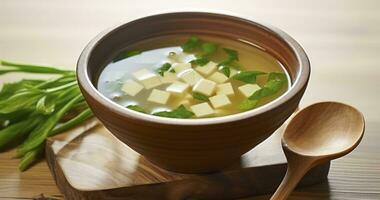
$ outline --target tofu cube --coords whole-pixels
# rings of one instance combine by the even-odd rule
[[[160,104],[166,104],[169,99],[170,95],[170,93],[168,92],[156,89],[153,89],[151,93],[148,98],[148,101]]]
[[[186,83],[192,86],[196,83],[201,79],[204,78],[201,75],[194,70],[192,69],[189,69],[185,70],[178,74],[178,77]]]
[[[128,95],[133,96],[137,95],[144,87],[140,84],[135,81],[134,81],[130,79],[128,80],[126,80],[123,85],[121,89],[122,91]]]
[[[160,77],[162,83],[174,83],[177,79],[177,77],[175,73],[171,72],[167,72],[169,71],[165,72],[164,73],[162,77]]]
[[[191,63],[177,63],[173,64],[173,67],[172,67],[176,73],[179,73],[185,70],[190,69],[191,69]]]
[[[221,95],[217,95],[209,98],[209,99],[211,103],[214,108],[220,108],[231,104],[231,102],[227,96],[223,94],[219,94]]]
[[[202,103],[194,105],[190,107],[192,111],[196,116],[197,117],[204,117],[209,116],[214,114],[214,110],[212,108],[209,104],[205,102],[206,103]]]
[[[142,69],[131,74],[138,80],[143,79],[147,76],[148,76],[152,74],[152,72],[144,68],[145,69]]]
[[[156,74],[146,69],[143,69],[133,73],[133,76],[143,84],[146,89],[150,89],[154,87],[156,87],[162,84],[162,83],[160,79],[159,75]]]
[[[217,71],[218,72],[214,72],[209,78],[208,76],[208,79],[213,81],[217,83],[223,83],[228,80],[228,77],[226,76],[222,73]]]
[[[229,96],[230,96],[234,95],[234,91],[232,86],[231,83],[228,82],[228,83],[221,84],[217,85],[216,93],[219,94],[223,94]]]
[[[188,87],[189,89],[189,84],[177,81],[176,81],[166,88],[166,91],[171,93],[179,95],[183,95],[186,91],[187,93]]]
[[[207,96],[209,96],[213,95],[214,92],[216,87],[216,83],[212,81],[205,79],[200,79],[193,87],[193,92],[198,92],[203,94]]]
[[[209,76],[209,75],[217,70],[217,63],[211,61],[209,62],[205,65],[203,66],[199,66],[194,69],[199,72],[201,74],[205,76]]]
[[[250,96],[256,91],[262,88],[256,84],[245,84],[245,85],[238,87],[238,89],[242,95],[243,93],[243,95],[248,98]]]

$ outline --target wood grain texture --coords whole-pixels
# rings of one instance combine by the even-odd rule
[[[167,171],[154,165],[120,141],[101,125],[91,128],[98,122],[94,119],[89,121],[82,126],[48,140],[46,154],[47,161],[58,187],[63,193],[66,200],[108,200],[115,199],[153,200],[157,199],[166,200],[207,199],[234,199],[247,196],[258,195],[273,192],[279,184],[286,171],[286,163],[280,145],[282,127],[276,133],[263,143],[243,156],[240,161],[229,168],[217,173],[197,175],[193,174],[181,174]],[[326,180],[330,164],[328,162],[320,165],[311,170],[300,182],[300,187],[320,183]]]
[[[334,1],[326,0],[315,1],[293,0],[278,1],[274,0],[263,1],[255,0],[226,0],[217,5],[214,0],[192,1],[180,1],[176,2],[159,0],[155,1],[141,0],[137,3],[129,0],[116,0],[111,3],[101,0],[68,1],[60,2],[45,0],[28,1],[14,0],[1,0],[0,5],[0,59],[64,66],[73,69],[80,53],[87,42],[101,30],[116,24],[154,13],[177,10],[204,10],[211,9],[225,13],[231,13],[277,26],[291,35],[304,47],[312,63],[312,76],[300,107],[319,101],[331,100],[340,101],[353,105],[363,112],[367,121],[366,132],[362,142],[356,150],[349,155],[337,160],[332,164],[328,183],[295,191],[290,199],[294,200],[311,199],[335,199],[339,200],[368,199],[380,199],[380,150],[379,146],[380,136],[380,119],[378,103],[380,96],[378,89],[380,59],[379,55],[380,47],[380,20],[380,0],[338,0]],[[17,171],[18,159],[12,159],[13,151],[0,153],[0,199],[31,199],[42,193],[50,197],[61,196],[55,185],[45,162],[40,162],[24,174]],[[27,76],[11,74],[0,78],[0,82],[14,81]],[[269,196],[248,198],[249,200],[268,199]]]
[[[281,141],[283,150],[288,162],[288,166],[287,171],[283,180],[278,188],[271,198],[271,200],[286,200],[303,176],[313,167],[319,164],[338,158],[342,157],[355,149],[359,144],[363,136],[365,124],[363,116],[357,109],[345,104],[334,102],[321,102],[309,106],[296,114],[289,123],[284,131],[283,136]]]

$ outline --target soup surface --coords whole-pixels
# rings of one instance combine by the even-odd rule
[[[257,108],[277,98],[287,91],[289,83],[289,78],[281,63],[262,49],[243,42],[217,37],[205,36],[172,35],[168,36],[150,39],[137,43],[120,53],[104,68],[99,77],[97,85],[98,90],[108,98],[127,109],[163,117],[180,118],[194,118],[215,117],[233,114]]]

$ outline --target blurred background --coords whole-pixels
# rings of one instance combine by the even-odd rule
[[[49,0],[0,0],[0,59],[20,62],[53,65],[74,69],[78,58],[85,45],[96,35],[104,29],[148,15],[173,11],[209,11],[235,15],[266,24],[271,24],[287,32],[303,46],[309,56],[312,66],[311,80],[301,103],[301,107],[320,101],[340,101],[353,105],[364,113],[367,123],[367,134],[358,150],[344,159],[335,162],[330,174],[330,189],[326,190],[326,184],[307,190],[317,196],[319,191],[329,191],[324,197],[338,200],[340,194],[347,194],[344,199],[380,199],[380,154],[377,143],[380,139],[377,133],[380,126],[380,105],[380,0],[321,0],[317,1],[303,0],[267,0],[263,1],[251,0],[201,0],[183,1],[161,0],[116,0],[112,1],[82,0],[53,1]],[[22,198],[45,192],[49,194],[58,194],[57,190],[46,166],[36,166],[46,174],[39,177],[41,181],[32,192],[30,187],[35,183],[27,179],[25,174],[19,174],[15,166],[9,166],[6,172],[0,172],[0,183],[9,185],[0,189],[0,194],[7,194]],[[10,74],[0,78],[0,85],[7,81],[14,81],[23,77]],[[29,193],[19,194],[27,189]]]
[[[227,14],[231,14],[279,27],[293,37],[304,47],[312,63],[312,74],[310,84],[302,102],[302,106],[318,101],[332,100],[341,101],[354,105],[364,112],[367,120],[380,120],[378,103],[380,99],[380,91],[377,87],[380,79],[380,1],[376,0],[338,0],[332,1],[326,0],[314,1],[292,0],[280,1],[226,0],[222,1],[208,0],[196,1],[146,0],[132,1],[128,0],[116,1],[100,1],[96,0],[80,1],[68,1],[62,2],[47,0],[28,1],[10,0],[0,0],[0,55],[1,59],[30,63],[39,63],[74,68],[78,57],[87,42],[101,31],[109,27],[141,17],[162,12],[190,10],[213,11]],[[2,77],[1,82],[7,80]]]

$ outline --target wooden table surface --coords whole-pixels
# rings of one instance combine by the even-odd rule
[[[299,41],[309,55],[312,65],[312,74],[309,86],[300,107],[319,101],[332,100],[348,103],[358,108],[364,113],[367,123],[365,136],[360,146],[351,154],[333,162],[328,182],[294,192],[290,199],[380,199],[380,93],[379,87],[380,75],[380,1],[374,0],[341,0],[331,1],[327,0],[313,1],[296,0],[276,1],[229,0],[219,1],[208,0],[178,1],[150,1],[146,0],[132,1],[63,1],[42,1],[0,0],[0,59],[32,63],[48,64],[73,68],[81,51],[88,41],[99,32],[107,27],[154,13],[189,10],[198,11],[214,11],[229,14],[233,14],[257,21],[274,25],[284,30]],[[20,173],[17,169],[18,160],[12,158],[14,151],[0,153],[0,199],[31,199],[42,195],[59,199],[63,197],[56,187],[45,162],[41,162],[26,172]],[[0,77],[0,83],[26,77],[17,73]],[[248,198],[249,199],[267,199],[268,196]]]

